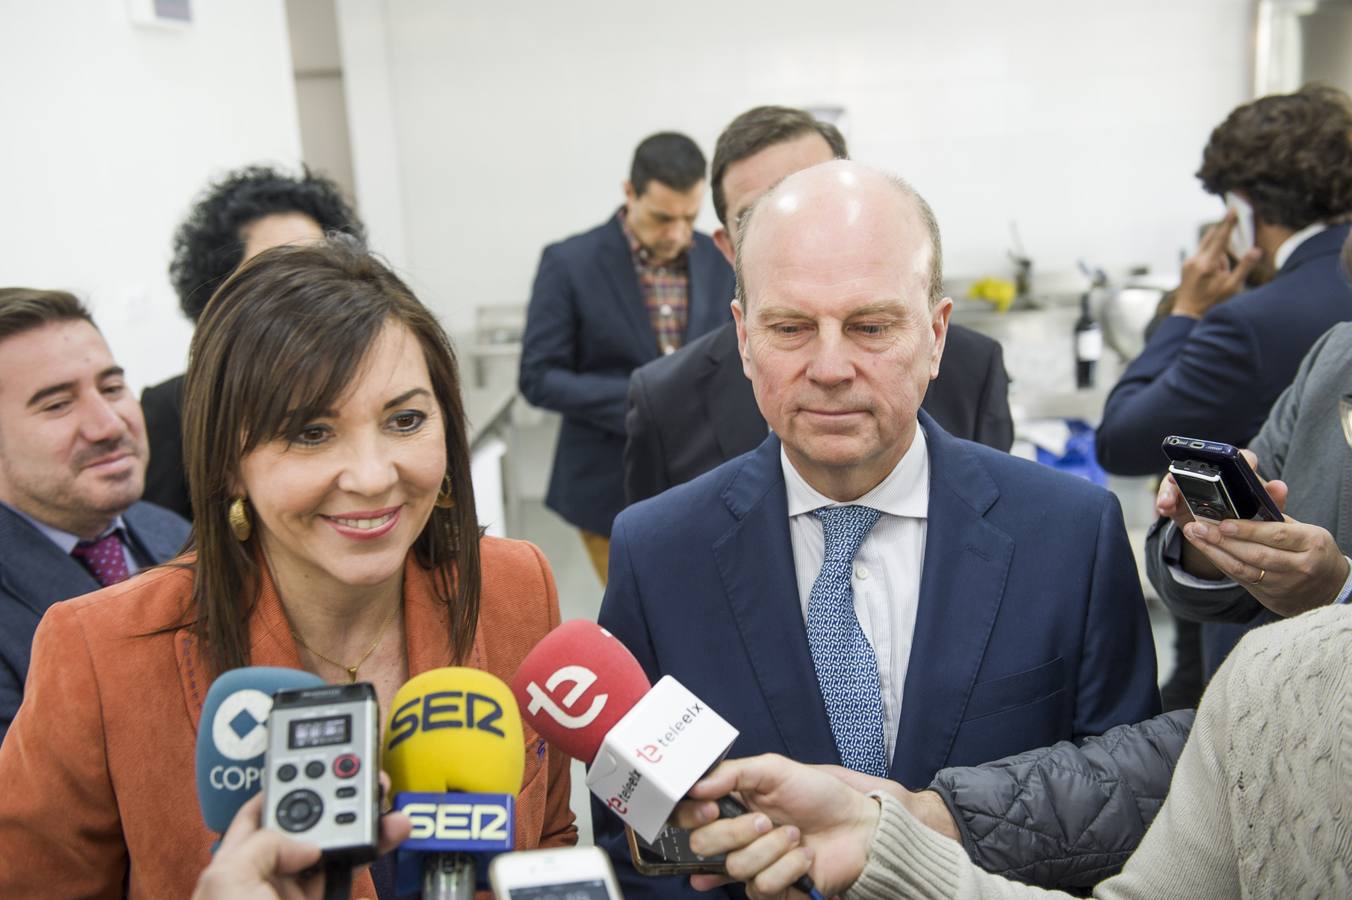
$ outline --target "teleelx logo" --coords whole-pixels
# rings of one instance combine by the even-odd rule
[[[271,696],[255,689],[244,689],[231,694],[218,707],[212,723],[212,739],[218,751],[228,759],[239,761],[250,760],[263,754],[266,749],[267,735],[266,723],[273,704]]]
[[[585,692],[595,684],[597,675],[582,665],[566,665],[552,673],[546,681],[543,689],[532,680],[525,688],[531,699],[527,707],[529,713],[533,715],[543,711],[563,727],[574,730],[582,729],[594,722],[604,709],[608,698],[608,694],[597,694],[584,712],[576,715],[567,712],[576,706]],[[561,698],[562,708],[551,695],[563,685],[572,683],[573,687]]]

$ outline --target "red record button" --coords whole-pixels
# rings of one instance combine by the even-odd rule
[[[337,777],[345,779],[354,777],[359,771],[361,766],[359,757],[354,754],[344,754],[337,757],[333,763],[333,772]]]

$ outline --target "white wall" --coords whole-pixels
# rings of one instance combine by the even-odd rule
[[[354,201],[356,197],[349,128],[334,0],[285,0],[303,157],[307,165],[334,180],[347,198]]]
[[[403,274],[409,276],[403,181],[396,123],[399,98],[394,94],[386,16],[382,0],[337,0],[337,19],[358,211],[367,228],[369,242]]]
[[[1024,241],[1041,272],[1070,271],[1079,256],[1103,265],[1174,265],[1199,222],[1220,210],[1192,179],[1209,130],[1247,94],[1252,10],[1249,0],[1020,0],[837,0],[749,0],[737,3],[696,0],[656,7],[619,0],[543,3],[513,0],[482,4],[420,0],[383,0],[395,140],[386,150],[402,174],[402,215],[413,278],[454,329],[470,327],[475,304],[525,302],[541,245],[599,222],[618,204],[632,149],[644,135],[667,128],[687,131],[711,155],[713,140],[732,116],[757,103],[847,106],[853,156],[905,174],[933,202],[944,230],[951,276],[1007,274],[1010,220],[1017,218]],[[344,46],[344,63],[351,90],[357,62]],[[361,5],[339,2],[340,26]],[[354,153],[372,140],[354,124]]]
[[[136,388],[183,371],[191,328],[179,310],[166,273],[173,230],[208,179],[238,165],[260,160],[295,166],[301,154],[285,14],[280,0],[193,0],[194,24],[183,29],[133,25],[127,0],[0,0],[0,284],[68,288],[86,299]]]

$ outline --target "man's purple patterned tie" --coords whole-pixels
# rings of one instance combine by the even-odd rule
[[[96,541],[78,543],[72,551],[72,555],[84,562],[104,588],[127,579],[130,576],[122,543],[115,531]]]

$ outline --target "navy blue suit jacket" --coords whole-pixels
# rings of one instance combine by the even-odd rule
[[[34,632],[43,614],[52,604],[101,589],[99,583],[85,567],[12,510],[0,504],[0,743],[22,701]],[[176,556],[188,538],[189,524],[177,514],[140,501],[122,514],[134,555],[147,564],[157,564]]]
[[[890,777],[912,788],[924,788],[940,768],[983,762],[1149,718],[1159,712],[1154,649],[1137,572],[1116,498],[1096,485],[946,434],[922,411],[930,458],[929,514],[918,611]],[[734,758],[773,751],[806,763],[839,763],[808,647],[795,574],[778,437],[771,436],[757,449],[620,514],[611,542],[610,576],[598,622],[631,648],[651,679],[671,674],[741,732],[730,753]],[[610,850],[627,897],[686,891],[679,879],[638,879],[629,864],[618,819],[594,802],[593,823],[598,843]]]
[[[1293,381],[1302,359],[1320,336],[1337,323],[1352,320],[1352,285],[1340,267],[1339,252],[1352,226],[1329,227],[1299,245],[1270,283],[1238,295],[1212,309],[1199,320],[1175,315],[1163,321],[1109,395],[1097,433],[1096,453],[1106,471],[1122,475],[1157,475],[1168,467],[1160,443],[1171,434],[1244,445],[1257,434],[1278,396]]]
[[[522,394],[534,405],[559,412],[563,416],[546,503],[571,524],[607,536],[614,518],[625,505],[623,474],[626,399],[631,371],[660,355],[627,241],[617,216],[600,227],[544,248],[534,285],[523,340],[519,385]],[[710,238],[697,232],[689,252],[689,303],[685,340],[692,340],[731,320],[730,304],[735,290],[734,273]]]

